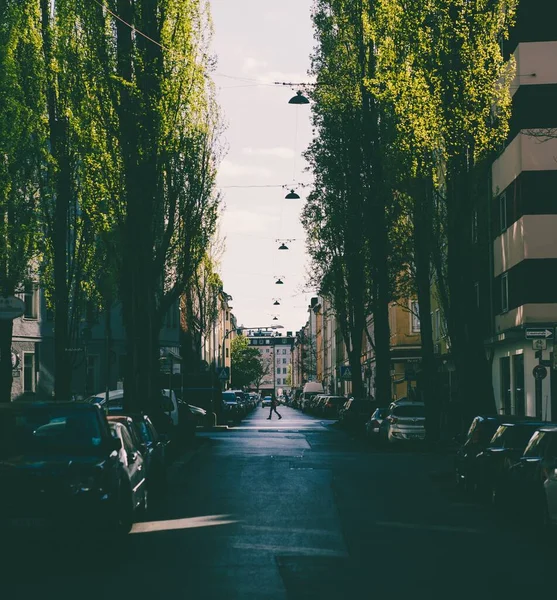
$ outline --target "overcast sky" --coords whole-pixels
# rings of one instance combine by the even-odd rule
[[[226,123],[225,142],[228,150],[219,172],[218,183],[224,194],[224,208],[220,228],[226,245],[220,269],[225,291],[233,297],[233,311],[240,325],[251,327],[280,324],[288,331],[296,331],[306,322],[308,301],[314,293],[307,286],[308,259],[305,250],[305,238],[299,219],[304,200],[310,188],[297,188],[301,200],[285,200],[287,190],[280,187],[228,187],[233,186],[289,186],[311,182],[311,174],[305,171],[306,164],[301,155],[311,140],[310,110],[308,105],[298,106],[287,104],[294,94],[289,87],[268,85],[273,81],[297,82],[309,80],[307,76],[313,44],[313,34],[310,15],[312,0],[283,0],[279,2],[256,0],[211,0],[215,32],[213,49],[219,60],[214,77]],[[279,251],[277,239],[285,240],[289,250]],[[285,285],[277,285],[274,280],[280,276]],[[281,306],[272,306],[275,298],[280,298]]]

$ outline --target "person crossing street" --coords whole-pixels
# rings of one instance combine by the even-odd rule
[[[279,420],[283,418],[282,417],[278,412],[277,410],[278,402],[275,396],[273,395],[271,402],[271,406],[269,416],[266,420],[271,420],[273,411],[278,415]]]

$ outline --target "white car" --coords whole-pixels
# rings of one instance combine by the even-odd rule
[[[421,402],[411,402],[399,402],[391,409],[380,427],[380,433],[382,440],[391,443],[418,441],[425,440],[426,433],[425,428],[425,404]]]

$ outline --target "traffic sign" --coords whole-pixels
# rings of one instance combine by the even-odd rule
[[[547,328],[529,328],[525,330],[525,335],[526,339],[537,339],[541,338],[544,339],[553,338],[554,334],[553,331]]]
[[[10,296],[6,297],[0,297],[0,320],[12,320],[19,317],[23,315],[25,310],[25,303],[21,299],[14,296]]]
[[[546,350],[547,348],[547,340],[543,338],[539,338],[537,339],[533,339],[532,341],[533,349],[536,350]]]
[[[340,377],[343,379],[351,379],[351,367],[349,366],[341,365],[340,368]]]
[[[229,378],[229,367],[224,367],[219,371],[219,375],[218,376],[220,380],[228,380]]]
[[[533,369],[532,373],[535,379],[543,380],[547,375],[547,368],[541,365],[536,365]]]

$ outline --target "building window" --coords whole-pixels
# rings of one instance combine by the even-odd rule
[[[285,358],[283,358],[282,361],[283,364],[286,364],[287,363],[287,359]]]
[[[229,348],[227,347],[225,348],[226,354],[226,358],[229,358]]]
[[[282,352],[282,354],[287,354],[287,349],[283,349]]]
[[[419,305],[418,301],[411,301],[411,331],[414,333],[419,333],[420,331]]]
[[[227,310],[226,315],[226,321],[229,321],[229,313]]]
[[[514,414],[521,416],[525,416],[525,392],[524,385],[525,381],[524,370],[524,354],[517,354],[512,356],[513,364],[514,388],[514,397],[515,403],[514,410]]]
[[[265,350],[265,351],[267,354],[270,353],[270,349],[268,348],[266,349]]]
[[[508,273],[504,273],[501,278],[501,312],[508,312]]]
[[[279,377],[277,380],[277,384],[281,384],[281,380]]]
[[[503,412],[503,414],[508,415],[511,413],[511,392],[510,369],[510,357],[503,357],[499,359],[500,361],[500,371],[501,393],[501,401]]]
[[[471,240],[473,244],[477,244],[478,240],[478,213],[477,209],[474,209],[472,214],[471,233]]]
[[[37,319],[38,315],[38,290],[37,286],[33,283],[25,284],[24,298],[25,308],[24,317],[27,319]]]
[[[287,368],[283,368],[283,374],[287,374]]]
[[[23,392],[35,392],[35,353],[24,352],[23,355]]]
[[[507,212],[506,193],[500,194],[499,201],[500,225],[500,230],[502,234],[507,228]]]
[[[270,340],[268,338],[266,341],[265,339],[265,344],[268,345],[270,344]]]

